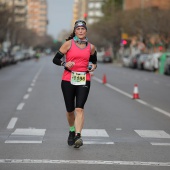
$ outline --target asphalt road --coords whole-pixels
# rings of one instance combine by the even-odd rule
[[[170,170],[170,100],[169,96],[170,82],[170,77],[145,71],[140,71],[122,67],[112,64],[98,64],[98,67],[93,76],[89,97],[85,107],[85,125],[82,133],[84,144],[79,150],[72,147],[67,146],[67,139],[69,128],[66,120],[65,107],[60,85],[63,68],[55,66],[52,62],[52,56],[47,56],[41,58],[38,62],[31,60],[23,62],[4,68],[0,72],[0,170],[48,170],[83,170],[87,169],[102,170],[106,168],[109,170]],[[140,100],[132,100],[134,84],[138,84],[138,89]],[[103,84],[103,76],[106,75],[106,84]]]

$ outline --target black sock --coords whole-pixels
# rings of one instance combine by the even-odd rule
[[[76,136],[81,137],[81,134],[80,133],[76,133]]]

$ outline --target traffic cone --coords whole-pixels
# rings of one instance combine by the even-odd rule
[[[106,84],[107,82],[106,75],[104,73],[103,78],[103,84]]]
[[[136,84],[134,85],[133,98],[134,99],[139,99],[139,98],[138,85]]]

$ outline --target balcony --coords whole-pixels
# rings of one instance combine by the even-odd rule
[[[14,4],[15,6],[19,6],[22,7],[20,6],[25,7],[27,4],[26,0],[21,0],[23,1],[18,0],[14,0]]]
[[[18,9],[16,8],[14,12],[16,14],[24,14],[22,15],[26,14],[26,9]]]

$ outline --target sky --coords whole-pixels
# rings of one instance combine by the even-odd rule
[[[53,37],[53,38],[57,38],[58,34],[64,29],[66,30],[70,30],[71,28],[71,22],[73,15],[72,16],[73,6],[74,0],[47,0],[48,6],[48,19],[49,23],[47,29],[48,27],[47,33]]]

